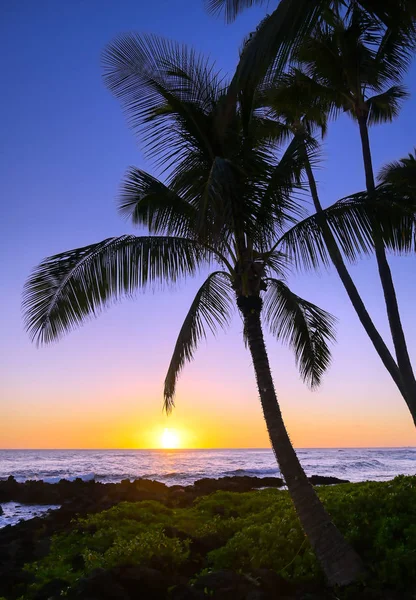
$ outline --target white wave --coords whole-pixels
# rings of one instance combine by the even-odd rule
[[[72,476],[61,476],[47,477],[42,480],[46,483],[54,484],[58,483],[63,479],[67,481],[73,482],[77,479],[80,479],[85,482],[95,480],[95,473],[86,473],[88,474],[83,474]]]

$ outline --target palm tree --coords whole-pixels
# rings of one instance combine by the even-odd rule
[[[375,124],[391,121],[397,116],[402,101],[408,96],[401,82],[411,59],[412,43],[407,32],[397,29],[380,28],[379,24],[356,7],[343,17],[334,17],[332,25],[319,27],[314,34],[298,48],[297,57],[305,79],[314,90],[316,97],[321,97],[333,115],[341,111],[347,112],[358,125],[360,134],[367,192],[370,197],[377,194],[370,147],[368,127]],[[380,224],[373,220],[373,231],[376,259],[398,366],[398,373],[381,339],[374,337],[376,332],[372,330],[372,341],[401,392],[416,424],[416,381],[413,371],[402,326],[396,293],[390,268],[388,263]]]
[[[316,26],[326,22],[332,22],[333,14],[339,14],[359,5],[368,15],[390,28],[396,28],[414,32],[414,20],[416,16],[416,0],[277,0],[275,9],[263,19],[245,46],[234,82],[238,88],[245,87],[249,84],[254,88],[263,79],[269,69],[274,66],[282,70],[297,48],[311,33]],[[205,4],[209,12],[216,14],[224,13],[227,22],[231,22],[244,10],[255,5],[270,4],[265,0],[205,0]]]
[[[288,436],[277,399],[263,336],[262,320],[279,340],[288,342],[294,351],[302,378],[313,387],[317,386],[330,360],[329,344],[333,338],[333,317],[292,292],[284,280],[285,257],[272,247],[286,224],[295,221],[299,208],[293,197],[299,178],[299,158],[294,144],[277,161],[275,140],[280,134],[279,127],[260,112],[245,123],[238,110],[231,117],[226,109],[227,83],[208,61],[182,46],[156,38],[127,35],[116,39],[104,53],[105,83],[121,101],[133,126],[139,129],[147,151],[166,174],[166,184],[140,169],[129,168],[123,187],[119,209],[135,223],[148,229],[149,235],[137,237],[130,235],[110,239],[48,258],[36,268],[26,284],[24,302],[27,329],[40,343],[55,340],[115,300],[159,283],[173,284],[204,269],[212,269],[198,291],[181,328],[165,380],[164,401],[166,410],[172,410],[177,379],[185,363],[193,358],[197,345],[207,331],[227,326],[236,304],[243,318],[245,339],[250,350],[263,412],[272,446],[302,524],[330,584],[346,585],[362,574],[361,560],[336,528],[306,477]]]
[[[323,92],[320,85],[296,68],[292,68],[290,73],[279,78],[277,83],[272,81],[269,88],[264,91],[264,101],[271,109],[270,116],[285,123],[292,133],[299,141],[303,151],[305,171],[311,196],[317,217],[322,217],[323,211],[313,170],[314,155],[318,143],[313,136],[314,131],[319,127],[322,137],[327,131],[327,114],[330,109],[332,97],[330,93],[328,99]],[[321,219],[319,225],[321,230],[322,240],[326,247],[329,258],[337,272],[360,321],[379,355],[383,363],[405,399],[407,395],[402,380],[399,368],[387,345],[378,331],[348,270],[336,239],[336,235],[326,220]],[[282,243],[286,244],[286,236],[283,236]],[[293,237],[296,227],[289,235]],[[297,226],[302,229],[302,222]],[[287,251],[291,253],[290,246]]]

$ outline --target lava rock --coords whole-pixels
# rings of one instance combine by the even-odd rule
[[[265,487],[280,487],[284,485],[283,479],[276,477],[267,477],[263,478],[247,476],[228,476],[217,479],[206,478],[195,481],[193,488],[198,492],[206,494],[214,492],[219,490],[224,491],[244,492]]]
[[[314,485],[329,485],[345,483],[350,483],[350,481],[331,476],[325,476],[313,475],[307,479]]]

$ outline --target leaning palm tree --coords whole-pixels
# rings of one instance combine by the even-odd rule
[[[279,127],[260,112],[245,123],[237,110],[231,117],[226,109],[227,83],[209,62],[186,48],[157,38],[129,35],[118,38],[104,53],[105,82],[121,101],[134,127],[138,127],[147,150],[165,174],[166,184],[140,169],[129,168],[121,193],[120,210],[135,224],[147,228],[149,235],[137,237],[130,235],[110,239],[48,258],[34,271],[26,285],[24,301],[26,325],[32,336],[40,342],[51,342],[97,313],[112,301],[159,283],[175,283],[204,269],[211,269],[196,295],[181,328],[165,380],[164,401],[166,410],[172,410],[178,376],[185,363],[193,358],[197,345],[206,332],[228,324],[235,306],[240,311],[244,324],[244,335],[251,354],[263,412],[272,446],[301,522],[330,584],[345,585],[355,580],[362,572],[361,561],[334,525],[304,473],[287,433],[277,399],[263,336],[263,322],[279,340],[288,342],[294,351],[302,378],[313,387],[318,385],[330,361],[329,343],[333,340],[333,317],[291,291],[284,279],[286,258],[272,247],[286,225],[297,217],[299,209],[293,194],[299,183],[300,160],[293,144],[278,161],[275,141],[280,134]]]
[[[411,59],[413,47],[411,36],[403,30],[383,28],[360,9],[354,8],[345,17],[334,17],[332,25],[319,27],[315,33],[301,45],[297,52],[297,59],[302,69],[304,78],[314,90],[315,96],[321,97],[333,116],[342,111],[350,115],[358,125],[361,142],[367,192],[370,197],[377,195],[369,139],[369,126],[394,120],[398,113],[402,102],[408,95],[401,83]],[[402,325],[397,298],[380,225],[375,219],[372,226],[375,245],[375,253],[379,275],[382,286],[388,319],[397,361],[397,371],[380,339],[376,339],[374,329],[371,336],[383,361],[399,388],[416,423],[416,383]]]
[[[313,134],[318,128],[323,136],[327,131],[327,117],[332,105],[332,93],[326,94],[327,90],[296,68],[292,68],[290,72],[274,81],[269,82],[269,86],[263,93],[264,102],[270,109],[269,116],[285,124],[298,141],[304,157],[304,167],[309,189],[316,214],[317,223],[320,234],[319,242],[325,245],[329,260],[333,264],[359,319],[384,365],[405,399],[407,395],[398,366],[386,343],[375,325],[349,272],[336,237],[340,238],[340,232],[333,231],[329,223],[322,218],[323,212],[313,168],[318,141]],[[289,253],[293,252],[297,231],[302,231],[303,223],[301,222],[282,238],[282,243]],[[394,169],[391,165],[384,170],[384,182],[388,181],[392,183]],[[384,185],[383,196],[391,196],[392,189],[387,190]],[[403,182],[403,176],[397,175],[393,183]],[[394,195],[396,198],[399,191],[395,185]],[[378,190],[378,197],[382,194]]]

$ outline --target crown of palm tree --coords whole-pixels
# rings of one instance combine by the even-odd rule
[[[235,85],[242,89],[249,84],[254,88],[263,78],[269,69],[277,67],[281,74],[288,61],[301,43],[311,34],[315,27],[327,23],[332,23],[334,16],[342,14],[358,7],[381,26],[406,32],[413,37],[415,33],[414,22],[416,15],[416,0],[279,0],[275,9],[262,21],[246,43],[235,78]],[[245,9],[256,5],[271,4],[265,0],[204,0],[208,11],[217,14],[224,13],[226,21],[231,22]]]
[[[369,124],[392,120],[398,113],[402,102],[407,96],[406,90],[400,83],[411,61],[413,46],[410,36],[402,30],[380,29],[379,25],[361,10],[354,8],[345,17],[335,19],[331,25],[318,28],[297,50],[296,59],[303,72],[303,80],[298,77],[298,88],[304,87],[304,93],[320,98],[324,107],[334,114],[341,110],[346,111],[354,118],[365,115]]]
[[[294,192],[300,187],[301,159],[293,142],[283,154],[277,150],[283,129],[259,108],[247,124],[238,110],[230,116],[226,105],[227,83],[210,62],[185,47],[156,37],[128,35],[116,39],[106,50],[103,57],[105,82],[120,100],[134,129],[139,132],[147,153],[165,177],[165,183],[142,170],[131,167],[126,174],[119,203],[120,212],[136,224],[148,228],[149,235],[140,237],[129,235],[111,239],[45,259],[26,283],[24,302],[27,329],[38,342],[50,342],[99,312],[111,303],[150,286],[174,284],[209,268],[215,267],[198,291],[182,326],[165,381],[165,407],[171,409],[178,375],[185,363],[192,358],[199,342],[209,330],[227,326],[234,309],[236,296],[263,295],[265,304],[264,317],[272,333],[292,346],[303,378],[313,387],[318,384],[330,360],[329,344],[333,338],[333,319],[329,314],[291,292],[284,280],[287,261],[275,245],[280,235],[299,215],[300,209]]]
[[[413,192],[416,188],[416,148],[413,153],[409,153],[408,156],[392,162],[384,166],[380,171],[378,177],[379,181],[384,185],[393,186],[401,191],[409,191]]]

